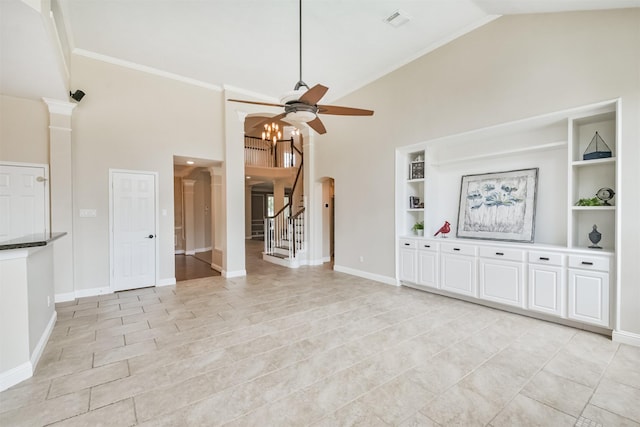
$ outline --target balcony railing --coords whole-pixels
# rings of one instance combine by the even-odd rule
[[[259,138],[249,136],[245,136],[244,148],[245,166],[268,167],[274,167],[285,168],[296,167],[299,162],[297,150],[295,148],[293,138],[289,140],[282,140],[274,144],[270,141],[266,141]]]

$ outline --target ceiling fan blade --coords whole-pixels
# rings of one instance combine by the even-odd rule
[[[261,102],[249,101],[243,100],[231,99],[227,99],[227,101],[234,102],[245,103],[250,104],[267,106],[280,107],[284,107],[284,105],[280,104]]]
[[[337,115],[358,116],[372,116],[374,113],[374,111],[370,110],[339,106],[331,105],[318,105],[318,113],[321,114]]]
[[[324,134],[327,132],[321,120],[317,117],[314,120],[307,122],[307,126],[308,125],[319,134]]]
[[[328,88],[322,85],[318,84],[310,89],[306,92],[300,97],[299,101],[310,105],[314,105],[325,95],[328,90]]]

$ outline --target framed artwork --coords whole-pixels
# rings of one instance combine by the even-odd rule
[[[456,236],[462,238],[467,238],[527,242],[534,242],[534,227],[538,168],[462,176],[457,229]]]
[[[408,206],[412,209],[420,208],[420,203],[421,205],[420,198],[421,197],[411,196],[409,198],[410,206]]]
[[[410,163],[410,179],[423,179],[424,177],[424,161],[416,161]]]

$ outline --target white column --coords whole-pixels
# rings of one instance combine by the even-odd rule
[[[316,179],[315,174],[314,136],[310,131],[309,134],[305,134],[303,141],[304,164],[303,168],[304,186],[304,197],[306,201],[305,218],[305,223],[306,233],[305,237],[307,249],[308,263],[311,265],[318,265],[322,263],[322,183]]]
[[[71,122],[72,111],[78,104],[46,98],[42,98],[49,110],[49,149],[50,179],[51,227],[52,232],[66,232],[67,235],[58,240],[54,247],[54,293],[64,299],[71,299],[75,290],[74,283],[73,225],[73,176]]]
[[[195,223],[194,200],[194,192],[195,180],[183,179],[183,212],[185,236],[185,255],[191,255],[195,254]]]
[[[223,196],[224,216],[223,220],[224,240],[223,267],[222,276],[227,277],[246,276],[245,250],[244,191],[245,186],[244,165],[244,116],[247,115],[236,110],[236,105],[226,102],[225,107],[225,161],[223,167]],[[232,98],[239,95],[226,88],[224,98]]]
[[[251,239],[252,233],[252,192],[251,185],[245,185],[245,233],[246,239]]]
[[[209,167],[208,170],[211,176],[211,234],[212,260],[211,267],[218,271],[222,271],[222,256],[223,252],[222,239],[223,235],[222,220],[222,216],[223,212],[222,207],[222,169],[219,167]]]

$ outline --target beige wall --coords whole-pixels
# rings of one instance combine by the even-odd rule
[[[620,163],[624,188],[620,188],[623,238],[621,242],[622,278],[621,330],[640,334],[640,287],[637,280],[640,275],[640,199],[637,195],[640,177],[640,9],[573,13],[506,16],[448,44],[340,100],[336,104],[375,109],[375,115],[370,118],[324,117],[328,133],[317,140],[317,177],[330,176],[336,179],[336,265],[388,277],[395,276],[394,205],[394,170],[395,148],[469,130],[610,99],[622,97],[622,135],[623,153]],[[359,263],[359,255],[364,257],[364,263]]]
[[[74,55],[72,59],[72,87],[81,88],[87,94],[73,113],[74,187],[74,212],[85,208],[97,210],[97,218],[75,218],[74,224],[75,276],[76,290],[109,287],[109,168],[157,172],[159,177],[159,281],[174,279],[174,200],[173,155],[223,161],[223,102],[222,93]]]
[[[49,150],[48,146],[49,136],[49,115],[46,104],[42,101],[19,98],[4,95],[0,95],[0,161],[45,164],[49,164]]]

